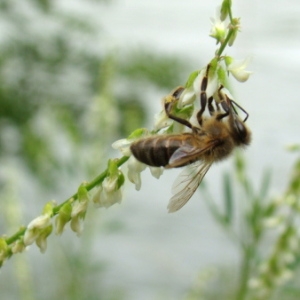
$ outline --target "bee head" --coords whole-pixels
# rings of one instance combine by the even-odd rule
[[[232,133],[235,141],[237,145],[247,145],[250,143],[251,139],[251,133],[249,129],[246,126],[239,118],[236,114],[232,114],[231,112],[230,117],[230,124],[232,129]]]

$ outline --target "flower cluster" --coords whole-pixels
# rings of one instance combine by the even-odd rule
[[[221,7],[217,7],[215,18],[211,18],[212,26],[210,36],[216,39],[216,43],[224,44],[232,46],[235,40],[240,29],[240,18],[232,18],[231,11],[231,0],[224,0]]]
[[[59,235],[63,232],[65,225],[70,222],[71,229],[79,235],[82,230],[81,222],[85,216],[89,200],[88,192],[85,187],[85,182],[79,188],[76,197],[78,199],[71,198],[63,204],[57,207],[55,201],[48,202],[44,207],[41,215],[32,220],[27,226],[20,229],[20,233],[17,239],[12,242],[8,239],[0,238],[0,265],[2,265],[5,260],[14,254],[23,252],[27,247],[34,243],[37,245],[43,254],[47,248],[47,239],[54,229],[56,234]],[[53,224],[53,215],[57,215],[55,219]]]

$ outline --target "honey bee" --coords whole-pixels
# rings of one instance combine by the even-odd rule
[[[243,147],[249,145],[251,138],[251,132],[240,119],[229,99],[220,102],[224,112],[221,112],[216,103],[217,108],[215,111],[211,98],[207,100],[204,95],[201,109],[197,116],[199,127],[194,126],[188,121],[172,115],[171,111],[174,104],[183,90],[180,86],[165,103],[165,110],[167,115],[172,119],[190,128],[191,132],[179,134],[157,135],[143,138],[136,141],[131,144],[131,151],[133,155],[137,160],[150,166],[169,168],[173,168],[182,167],[190,165],[192,170],[190,171],[183,170],[174,183],[172,190],[174,194],[170,200],[168,207],[169,212],[174,212],[183,207],[192,196],[213,163],[219,161],[226,159],[233,151],[237,147]],[[208,101],[210,116],[205,118],[202,117],[206,103]]]

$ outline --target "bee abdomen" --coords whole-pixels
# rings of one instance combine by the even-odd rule
[[[148,138],[139,140],[135,142],[131,145],[131,151],[135,158],[140,161],[148,165],[158,167],[167,165],[172,154],[180,147],[181,143],[179,140],[172,140],[163,136],[158,137]]]

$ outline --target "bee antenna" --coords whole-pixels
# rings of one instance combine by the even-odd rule
[[[242,121],[245,122],[246,122],[247,118],[248,120],[249,115],[245,109],[238,104],[233,100],[230,99],[231,104],[233,104],[237,107],[242,111],[243,111],[243,112],[246,116],[244,120]],[[233,105],[231,105],[235,113],[237,114],[236,110]]]

